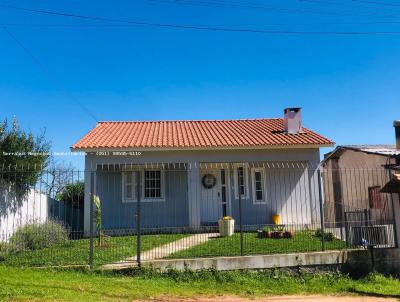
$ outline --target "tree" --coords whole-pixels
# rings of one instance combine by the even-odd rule
[[[32,132],[26,132],[19,128],[17,119],[15,117],[10,128],[6,120],[0,124],[0,168],[2,180],[11,185],[18,197],[20,197],[27,193],[30,187],[36,184],[48,162],[49,157],[50,143],[46,141],[43,131],[39,136],[34,136]]]
[[[64,161],[58,162],[52,157],[49,162],[48,167],[46,170],[46,174],[42,176],[42,182],[44,186],[45,193],[49,196],[55,196],[57,200],[57,195],[61,194],[68,185],[73,183],[77,179],[74,179],[74,166],[70,163],[65,163]]]
[[[83,208],[84,202],[84,183],[80,181],[79,182],[67,184],[63,189],[62,192],[61,192],[56,195],[56,199],[60,201],[64,201],[65,204],[68,204],[74,207],[79,208]]]

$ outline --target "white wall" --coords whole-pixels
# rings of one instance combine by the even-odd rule
[[[33,221],[38,222],[43,222],[47,220],[48,214],[48,197],[44,194],[31,189],[23,200],[18,201],[12,196],[7,188],[3,186],[0,187],[0,241],[7,241],[17,229],[20,226],[24,225]]]

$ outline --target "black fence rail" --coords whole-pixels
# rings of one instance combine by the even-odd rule
[[[396,246],[395,226],[391,195],[380,192],[380,188],[390,179],[386,169],[331,169],[310,165],[304,162],[247,162],[239,163],[121,164],[102,164],[89,171],[40,170],[36,179],[30,179],[31,170],[10,168],[0,171],[0,261],[7,265],[42,266],[90,265],[95,266],[126,263],[134,265],[158,259],[231,256],[304,252],[370,247],[379,248]]]

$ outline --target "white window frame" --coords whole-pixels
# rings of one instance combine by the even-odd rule
[[[137,202],[137,196],[136,179],[136,175],[137,171],[123,171],[122,174],[122,202],[124,203],[128,203]],[[132,173],[132,198],[127,198],[125,195],[126,177],[126,176],[128,173]]]
[[[245,191],[244,193],[246,194],[241,195],[241,198],[244,199],[248,199],[249,197],[249,180],[248,165],[244,164],[235,164],[234,167],[234,184],[235,198],[238,199],[239,199],[239,195],[238,178],[238,169],[239,167],[243,167],[244,179]]]
[[[141,188],[141,201],[146,202],[165,202],[165,170],[160,168],[150,168],[146,169],[143,169],[141,175],[142,176],[141,183],[142,183]],[[145,171],[160,171],[161,181],[161,197],[159,198],[146,198],[145,195]]]
[[[266,204],[267,202],[266,193],[266,179],[265,174],[266,176],[265,169],[263,168],[252,168],[251,171],[252,182],[253,204]],[[261,182],[263,198],[262,200],[257,200],[256,197],[256,182],[255,173],[257,172],[261,173]]]

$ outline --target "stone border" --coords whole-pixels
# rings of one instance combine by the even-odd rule
[[[150,267],[161,271],[162,272],[171,269],[175,269],[180,271],[187,270],[195,271],[213,269],[220,271],[258,269],[265,269],[307,267],[332,267],[336,266],[347,271],[354,272],[365,272],[373,270],[385,273],[400,273],[400,249],[396,248],[381,248],[372,250],[373,258],[371,254],[371,250],[362,249],[342,250],[333,250],[320,252],[262,255],[226,257],[201,258],[181,259],[162,259],[146,261],[141,262],[143,267]],[[118,265],[107,266],[103,266],[102,270],[123,270],[137,267],[137,262],[123,262]]]
[[[338,251],[333,251],[318,252],[306,253],[279,254],[267,255],[242,256],[226,257],[202,258],[182,259],[164,259],[142,262],[142,267],[152,267],[164,271],[172,268],[178,270],[190,270],[195,271],[209,269],[215,269],[219,271],[253,269],[266,269],[292,267],[305,266],[332,265],[338,265],[346,263],[348,251]]]

